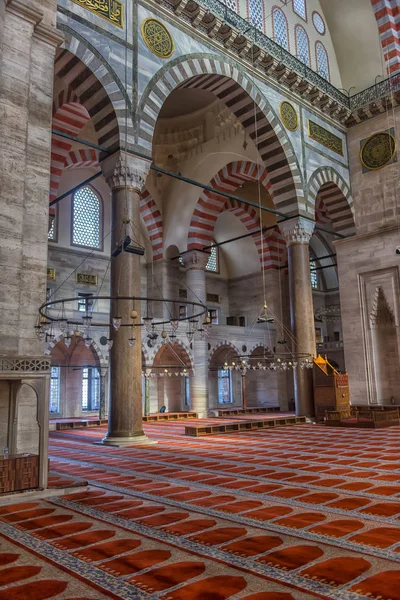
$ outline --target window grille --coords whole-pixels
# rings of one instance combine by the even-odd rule
[[[295,13],[305,20],[307,20],[306,0],[293,0],[293,9]]]
[[[50,228],[48,231],[48,240],[51,241],[55,241],[56,231],[56,226],[55,228],[56,222],[56,217],[54,216],[50,218]]]
[[[87,367],[82,370],[82,410],[99,410],[100,406],[100,375],[98,369],[94,367]]]
[[[232,374],[230,370],[221,368],[218,371],[218,403],[223,404],[232,403]]]
[[[92,248],[100,248],[101,244],[101,203],[99,197],[94,193],[92,189],[88,187],[83,187],[74,194],[73,201],[72,234],[72,244]]]
[[[238,12],[237,0],[225,0],[225,5],[230,9],[236,12]]]
[[[216,309],[210,309],[208,312],[208,316],[210,319],[211,324],[218,324],[219,319],[218,318],[218,310]]]
[[[316,270],[316,264],[314,260],[310,260],[310,271],[311,285],[313,289],[318,289],[318,275]]]
[[[288,27],[286,18],[282,10],[276,7],[273,11],[273,24],[274,38],[277,43],[287,50],[289,50],[289,46]]]
[[[328,81],[330,80],[329,71],[329,64],[327,52],[323,44],[319,40],[316,44],[316,52],[317,72]]]
[[[296,52],[297,56],[305,65],[310,66],[310,54],[309,39],[307,34],[305,30],[301,25],[297,25],[295,30],[296,44]]]
[[[218,247],[216,246],[212,246],[210,256],[206,266],[206,270],[212,272],[218,273],[219,271],[219,264]]]
[[[250,23],[262,31],[264,31],[264,17],[263,4],[263,0],[249,0],[249,19]]]
[[[50,413],[60,413],[60,367],[51,367],[50,388],[50,403],[49,407]]]
[[[326,30],[324,21],[318,12],[314,12],[312,17],[313,23],[315,28],[319,34],[324,35]]]
[[[79,298],[78,303],[78,311],[81,312],[87,312],[85,311],[91,312],[93,309],[93,302],[94,304],[93,297],[92,299],[93,294],[78,293]]]
[[[189,376],[185,376],[184,378],[185,392],[185,405],[189,407],[190,407],[190,381]]]

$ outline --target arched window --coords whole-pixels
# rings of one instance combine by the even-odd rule
[[[218,370],[218,404],[227,404],[233,402],[232,391],[232,374],[231,370],[220,368]]]
[[[316,269],[317,268],[316,263],[312,258],[310,261],[310,276],[312,289],[319,289],[318,273]]]
[[[297,25],[295,29],[296,48],[296,52],[297,56],[305,65],[310,66],[310,52],[309,39],[307,34],[305,30],[301,25]]]
[[[218,247],[216,246],[212,246],[210,256],[206,266],[206,270],[211,272],[218,273],[219,271],[219,262]]]
[[[251,24],[255,26],[262,31],[264,31],[264,13],[263,0],[249,0],[249,20]]]
[[[89,187],[83,187],[75,193],[73,198],[72,219],[72,244],[92,248],[101,249],[101,222],[102,218],[101,201],[95,192]]]
[[[306,21],[307,17],[306,0],[293,0],[293,9],[296,14]]]
[[[323,77],[329,81],[330,80],[329,67],[328,55],[324,45],[320,41],[316,41],[316,56],[317,72]]]
[[[280,45],[287,50],[289,50],[289,43],[288,26],[286,18],[282,10],[278,8],[274,8],[272,13],[273,19],[273,33],[275,41]]]

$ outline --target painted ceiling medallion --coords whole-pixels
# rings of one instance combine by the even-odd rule
[[[171,34],[163,23],[153,18],[146,18],[142,24],[142,36],[148,48],[157,56],[164,59],[170,58],[174,51],[174,43]]]
[[[389,132],[379,132],[369,137],[362,146],[360,156],[362,164],[366,169],[373,170],[379,170],[391,162],[396,152],[396,140]]]
[[[298,116],[296,111],[294,107],[290,102],[285,101],[280,104],[280,114],[282,122],[286,129],[293,132],[297,130],[298,126]]]

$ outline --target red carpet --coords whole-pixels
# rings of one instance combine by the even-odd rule
[[[309,425],[200,439],[184,438],[181,422],[146,425],[146,434],[159,440],[158,445],[122,449],[91,445],[105,434],[102,428],[52,433],[50,449],[53,485],[65,485],[80,473],[90,482],[90,488],[45,500],[20,502],[0,508],[0,600],[102,600],[106,598],[162,600],[303,600],[310,598],[400,600],[400,427],[381,430],[328,429]]]

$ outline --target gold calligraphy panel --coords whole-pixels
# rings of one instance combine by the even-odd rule
[[[390,163],[395,156],[396,152],[396,140],[390,132],[386,131],[382,131],[374,134],[367,139],[363,144],[361,148],[360,156],[363,167],[368,170],[378,170]]]
[[[47,280],[55,281],[56,279],[56,270],[53,268],[47,268]]]
[[[76,4],[85,8],[95,14],[105,19],[111,23],[121,28],[124,28],[124,4],[119,0],[71,0]]]
[[[157,56],[164,59],[171,57],[174,52],[174,43],[170,33],[163,23],[153,18],[146,18],[142,24],[142,36],[148,48]]]
[[[344,156],[343,141],[342,139],[313,121],[308,120],[308,129],[309,137],[315,141],[323,145],[330,150],[340,155],[340,156]]]
[[[296,111],[293,105],[287,101],[283,101],[280,106],[280,114],[282,122],[286,129],[293,132],[298,129],[298,116]]]
[[[98,282],[98,276],[96,275],[80,273],[76,273],[76,283],[79,284],[97,286]]]

